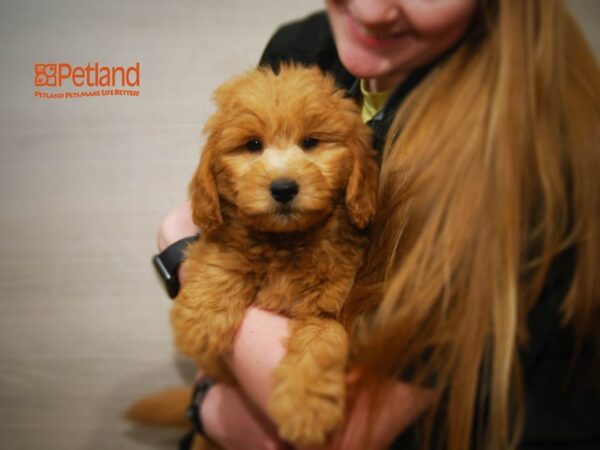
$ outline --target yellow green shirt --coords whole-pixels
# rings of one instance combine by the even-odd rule
[[[391,92],[392,91],[378,92],[370,92],[367,87],[365,79],[360,79],[360,89],[362,96],[361,118],[365,123],[372,119],[383,106],[387,100]]]

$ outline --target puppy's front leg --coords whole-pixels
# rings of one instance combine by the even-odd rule
[[[323,443],[329,433],[341,424],[343,419],[345,399],[345,382],[344,373],[348,351],[348,338],[344,329],[337,321],[320,318],[311,318],[294,323],[288,343],[288,353],[274,373],[275,387],[268,407],[270,415],[278,427],[280,437],[297,445],[306,445]]]
[[[223,371],[221,357],[232,349],[235,333],[243,318],[246,308],[254,300],[255,290],[245,277],[212,264],[190,261],[187,269],[189,275],[174,303],[171,313],[171,322],[174,330],[176,347],[182,352],[193,358],[203,369],[206,374],[220,379],[229,378]]]

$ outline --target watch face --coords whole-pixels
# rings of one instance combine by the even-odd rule
[[[168,265],[168,261],[164,261],[160,254],[153,257],[153,264],[156,269],[158,275],[160,279],[161,279],[170,298],[175,298],[179,290],[179,283],[175,275],[175,270],[178,265],[177,263],[170,271]]]

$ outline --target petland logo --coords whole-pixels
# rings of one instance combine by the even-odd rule
[[[117,66],[103,66],[97,63],[89,63],[85,66],[76,66],[66,63],[52,63],[34,64],[34,84],[36,88],[48,88],[50,91],[34,90],[34,97],[45,99],[70,99],[107,96],[126,96],[139,97],[140,75],[140,63],[138,62],[129,67]],[[81,90],[59,90],[64,87],[69,88],[81,88]]]

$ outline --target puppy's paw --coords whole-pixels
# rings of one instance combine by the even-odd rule
[[[298,371],[292,374],[287,374],[282,378],[276,372],[276,378],[282,380],[276,387],[269,402],[268,409],[270,416],[278,427],[279,436],[283,439],[296,445],[308,445],[324,443],[329,433],[342,424],[344,413],[344,405],[345,397],[343,371],[331,370],[319,373],[309,374]]]

